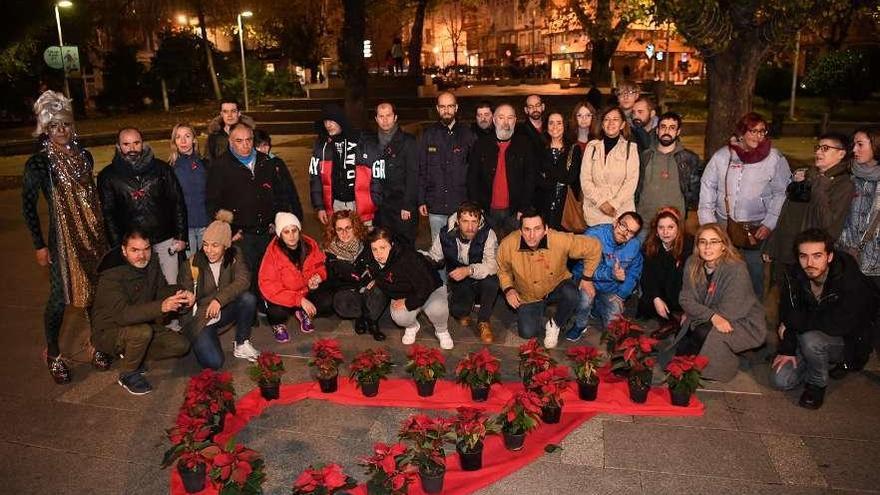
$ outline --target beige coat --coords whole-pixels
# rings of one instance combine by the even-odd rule
[[[521,242],[521,234],[518,230],[508,235],[500,244],[497,257],[500,288],[504,291],[514,287],[523,303],[535,302],[543,299],[563,281],[572,277],[567,268],[568,258],[584,260],[584,274],[592,277],[601,259],[602,254],[600,242],[592,237],[559,232],[548,228],[545,238],[537,248],[533,250],[526,247]]]
[[[604,214],[598,207],[607,202],[616,209],[618,215],[628,211],[635,211],[634,197],[639,177],[639,155],[636,143],[624,139],[622,135],[606,159],[602,139],[590,141],[585,148],[582,161],[580,180],[584,198],[583,207],[585,221],[590,226],[612,223],[617,219]]]

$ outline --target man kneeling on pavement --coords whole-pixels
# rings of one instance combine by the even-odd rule
[[[450,313],[464,327],[470,326],[472,322],[470,315],[476,302],[480,307],[478,312],[476,332],[483,343],[487,344],[492,343],[493,337],[490,321],[499,288],[497,273],[496,251],[498,243],[496,235],[486,223],[481,207],[475,202],[465,201],[458,208],[456,213],[449,217],[448,225],[440,230],[433,240],[428,256],[435,262],[442,262],[448,275],[448,286],[451,297]]]
[[[188,352],[190,344],[186,337],[163,326],[162,319],[192,307],[195,301],[193,293],[168,284],[152,254],[152,245],[146,234],[137,230],[133,230],[124,235],[120,249],[114,249],[107,254],[99,267],[99,280],[92,312],[92,345],[99,351],[112,355],[122,355],[118,383],[129,392],[135,395],[143,395],[153,390],[144,376],[145,361],[183,356]]]
[[[794,247],[798,263],[787,266],[780,288],[780,347],[772,364],[771,383],[781,390],[791,390],[804,383],[804,390],[799,401],[799,406],[810,409],[817,409],[822,406],[829,376],[842,379],[848,369],[861,369],[870,354],[870,335],[872,312],[876,304],[870,282],[860,271],[858,263],[847,253],[834,250],[834,239],[822,229],[809,229],[795,236]]]

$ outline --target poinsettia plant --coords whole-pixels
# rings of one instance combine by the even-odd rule
[[[525,382],[535,375],[555,365],[556,361],[551,357],[546,349],[538,342],[537,338],[533,337],[519,347],[519,364],[518,369],[520,375]]]
[[[535,375],[532,379],[530,389],[537,393],[541,400],[543,405],[549,407],[561,407],[563,403],[562,393],[568,388],[568,383],[570,380],[569,369],[564,366],[555,366]]]
[[[457,413],[452,422],[455,442],[462,451],[469,452],[474,451],[477,445],[482,442],[489,433],[497,433],[500,426],[491,421],[489,417],[485,415],[483,409],[462,406],[457,408]]]
[[[366,468],[365,472],[370,478],[367,483],[368,491],[371,494],[404,495],[408,494],[410,486],[418,480],[418,467],[410,462],[411,456],[408,448],[402,442],[391,445],[380,442],[373,445],[373,455],[362,459],[360,464]]]
[[[215,431],[219,431],[223,418],[227,412],[235,414],[235,393],[232,375],[228,372],[220,372],[209,369],[205,369],[189,380],[180,411],[192,418],[205,418],[207,422]]]
[[[572,369],[578,381],[589,383],[595,383],[599,380],[597,372],[602,360],[602,355],[596,348],[588,346],[578,346],[569,348],[565,353],[572,365]]]
[[[701,372],[708,364],[708,358],[701,355],[691,355],[689,356],[675,356],[668,364],[665,369],[666,373],[666,382],[672,391],[678,393],[682,393],[693,394],[700,385]]]
[[[195,461],[192,456],[210,444],[210,439],[214,431],[206,416],[191,416],[185,411],[179,411],[175,426],[165,431],[172,445],[163,455],[162,468],[172,465],[175,460],[187,458],[189,462],[184,462],[187,468]]]
[[[623,369],[627,371],[628,381],[639,386],[646,386],[650,385],[650,378],[653,367],[656,362],[654,349],[659,340],[643,335],[626,337],[618,343],[615,349],[621,359],[614,365],[615,369]]]
[[[407,419],[402,425],[398,435],[400,440],[409,442],[412,447],[412,462],[418,466],[423,474],[432,475],[437,475],[445,471],[446,464],[445,459],[444,444],[453,438],[451,434],[453,425],[451,419],[442,417],[433,418],[423,414],[416,414]]]
[[[339,342],[335,339],[319,339],[315,341],[312,347],[312,356],[308,363],[308,366],[314,368],[317,377],[323,379],[331,378],[338,375],[339,366],[344,360]]]
[[[600,339],[601,342],[605,343],[609,354],[614,350],[619,342],[628,337],[633,337],[644,333],[644,329],[632,320],[620,314],[617,318],[608,323]]]
[[[456,368],[457,382],[468,386],[472,388],[483,388],[491,386],[492,384],[500,381],[500,360],[492,355],[486,347],[477,352],[470,352],[463,360],[459,362]]]
[[[528,390],[524,390],[516,393],[505,405],[499,414],[495,417],[494,422],[499,425],[501,430],[511,434],[521,434],[526,433],[536,428],[539,424],[539,420],[543,404],[541,399],[535,392]]]
[[[248,367],[248,373],[251,379],[260,385],[266,385],[278,383],[285,372],[283,362],[280,356],[276,353],[269,351],[262,351],[258,357],[256,362]]]
[[[335,463],[324,466],[320,466],[315,467],[311,466],[302,472],[293,484],[292,495],[333,495],[339,493],[343,490],[354,489],[357,485],[357,481],[344,473],[342,467]]]
[[[355,379],[358,386],[363,383],[377,383],[379,380],[387,378],[393,365],[388,350],[380,347],[379,349],[367,349],[355,356],[350,366],[350,378]]]
[[[258,452],[235,443],[234,438],[230,440],[224,449],[216,445],[212,445],[202,450],[202,454],[208,462],[208,476],[221,495],[255,495],[263,493],[261,486],[265,478],[264,467],[264,461]]]
[[[429,348],[415,343],[408,352],[408,361],[405,369],[413,377],[416,382],[423,383],[430,382],[442,377],[446,373],[445,363],[445,359],[441,352],[435,348]]]

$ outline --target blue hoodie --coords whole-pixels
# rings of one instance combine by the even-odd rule
[[[643,256],[641,252],[641,243],[637,237],[631,239],[623,244],[617,244],[614,238],[614,224],[601,224],[588,228],[583,235],[595,237],[599,241],[602,247],[602,258],[593,276],[593,281],[597,292],[614,294],[624,299],[630,296],[639,281],[643,265]],[[616,259],[627,274],[625,279],[622,283],[613,277],[613,270]],[[579,282],[583,271],[583,262],[580,261],[572,267],[573,281]]]

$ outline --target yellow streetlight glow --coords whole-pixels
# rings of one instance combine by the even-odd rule
[[[73,2],[69,0],[62,0],[58,2],[57,1],[57,6],[63,8],[68,8],[73,6]]]
[[[243,17],[248,18],[253,16],[253,12],[251,11],[244,11],[239,14]]]
[[[188,17],[184,14],[178,14],[176,18],[178,24],[183,25],[187,25],[188,23]]]

